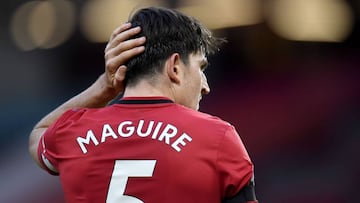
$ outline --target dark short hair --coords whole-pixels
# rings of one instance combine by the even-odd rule
[[[129,60],[126,64],[128,68],[126,76],[126,85],[135,85],[139,79],[147,76],[151,76],[162,71],[165,61],[174,53],[179,53],[181,60],[187,65],[189,55],[198,51],[203,51],[205,55],[212,54],[219,50],[219,46],[224,40],[213,36],[210,30],[203,26],[199,21],[176,10],[158,7],[148,7],[136,11],[129,19],[133,26],[140,26],[143,31],[133,38],[144,36],[146,37],[145,51],[141,54]]]

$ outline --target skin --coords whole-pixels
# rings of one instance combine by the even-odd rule
[[[126,71],[126,66],[122,65],[131,58],[143,52],[146,39],[142,37],[130,40],[127,40],[141,31],[140,27],[131,28],[131,24],[127,23],[122,25],[113,32],[105,49],[105,72],[88,88],[79,94],[62,104],[43,118],[36,124],[31,133],[29,139],[29,150],[32,157],[39,166],[42,167],[37,155],[37,151],[40,139],[49,126],[54,122],[66,111],[73,108],[79,108],[83,107],[90,108],[99,108],[105,106],[119,94],[124,91],[124,97],[140,97],[163,96],[172,100],[176,103],[180,104],[195,110],[199,110],[199,103],[203,94],[208,94],[210,91],[204,71],[208,63],[204,54],[200,51],[189,55],[189,61],[186,65],[181,59],[179,53],[174,53],[166,60],[162,74],[160,74],[154,79],[145,78],[135,85],[130,87],[125,88],[123,83]]]
[[[137,97],[160,96],[166,97],[174,101],[174,102],[195,110],[199,110],[199,103],[203,95],[209,93],[210,89],[204,71],[208,63],[206,58],[202,52],[197,52],[189,55],[189,61],[187,65],[180,59],[180,55],[177,53],[172,54],[165,62],[163,72],[154,79],[145,78],[139,81],[139,83],[133,86],[125,88],[124,97]]]
[[[184,105],[195,110],[199,110],[199,104],[203,94],[208,94],[210,91],[209,85],[208,85],[206,76],[204,73],[205,68],[206,68],[208,63],[206,57],[200,52],[189,55],[189,63],[190,64],[186,65],[182,63],[181,65],[183,68],[184,74],[183,81],[183,85],[180,92],[180,99],[177,100],[177,103]]]
[[[145,38],[143,37],[130,40],[126,40],[140,32],[141,28],[139,27],[131,28],[131,23],[125,23],[117,28],[112,34],[108,43],[105,49],[105,71],[90,87],[61,105],[44,117],[36,124],[31,133],[29,139],[29,150],[30,154],[36,163],[41,167],[40,161],[38,160],[37,151],[40,139],[49,126],[54,122],[67,110],[78,107],[99,108],[105,106],[125,89],[123,83],[126,71],[126,66],[122,65],[128,60],[144,51],[144,46],[142,46],[145,42]]]

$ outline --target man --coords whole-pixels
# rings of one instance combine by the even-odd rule
[[[253,165],[243,144],[233,126],[219,118],[196,111],[203,94],[207,94],[210,90],[204,72],[207,65],[207,55],[216,51],[221,40],[212,36],[210,32],[197,21],[174,10],[150,7],[137,11],[128,22],[115,30],[105,50],[106,70],[93,85],[83,92],[63,104],[41,120],[34,128],[30,136],[30,153],[37,163],[51,174],[60,176],[65,196],[66,202],[149,203],[156,202],[187,203],[256,202],[253,180]],[[105,106],[113,99],[124,90],[123,96],[116,104]]]

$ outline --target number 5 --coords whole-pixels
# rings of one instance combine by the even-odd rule
[[[106,203],[118,203],[122,202],[133,203],[144,203],[143,201],[135,197],[124,195],[125,190],[128,179],[128,177],[152,177],[156,162],[156,160],[116,160],[114,168],[110,182]]]

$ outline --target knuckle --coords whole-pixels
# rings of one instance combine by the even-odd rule
[[[116,66],[116,62],[113,60],[109,60],[107,61],[106,62],[106,67],[110,68],[111,69],[115,68]]]
[[[111,52],[107,51],[106,51],[104,55],[105,57],[105,59],[107,59],[111,58]]]
[[[108,43],[104,50],[105,56],[107,54],[110,48],[110,45]]]

